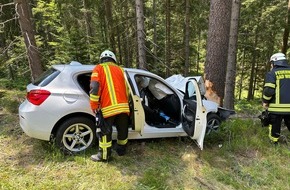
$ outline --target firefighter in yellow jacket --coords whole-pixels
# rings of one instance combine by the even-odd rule
[[[112,126],[115,125],[118,133],[117,138],[117,144],[116,151],[119,156],[125,155],[126,151],[126,146],[128,139],[128,118],[129,112],[128,95],[127,84],[125,80],[123,67],[116,65],[116,57],[114,53],[108,50],[106,50],[100,54],[100,64],[96,65],[93,71],[91,76],[90,91],[90,103],[92,111],[95,113],[100,109],[102,112],[105,121],[110,132],[107,134],[102,133],[102,131],[98,137],[99,139],[99,147],[98,154],[92,155],[91,158],[94,161],[108,161],[111,155],[112,143]]]
[[[269,137],[271,141],[275,144],[277,144],[280,136],[281,124],[283,119],[289,131],[290,129],[290,66],[286,58],[285,54],[281,53],[276,53],[271,56],[270,60],[272,69],[268,72],[266,76],[265,83],[263,91],[263,97],[262,99],[263,103],[263,107],[269,111],[270,122],[269,129]]]

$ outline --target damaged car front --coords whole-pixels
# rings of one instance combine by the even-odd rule
[[[198,84],[201,93],[202,99],[203,104],[207,111],[208,112],[207,117],[207,128],[206,133],[208,134],[214,131],[218,130],[222,122],[230,118],[230,116],[235,114],[234,110],[227,109],[220,106],[217,103],[207,99],[205,96],[206,90],[204,80],[202,76],[197,76],[183,77],[183,76],[179,74],[177,75],[173,75],[165,79],[169,84],[175,88],[183,93],[185,93],[186,82],[192,80],[196,80]]]

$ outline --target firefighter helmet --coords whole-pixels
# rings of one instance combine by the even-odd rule
[[[272,55],[270,59],[270,62],[274,64],[272,65],[279,66],[287,66],[288,64],[288,62],[286,58],[285,54],[281,53],[276,53]]]
[[[107,50],[106,50],[102,52],[100,56],[100,60],[102,60],[104,58],[112,58],[110,59],[114,60],[115,64],[117,62],[115,54],[111,51]]]

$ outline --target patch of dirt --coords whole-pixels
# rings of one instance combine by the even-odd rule
[[[258,150],[252,149],[251,149],[241,152],[238,153],[239,155],[245,158],[250,158],[251,159],[259,157],[259,153]]]

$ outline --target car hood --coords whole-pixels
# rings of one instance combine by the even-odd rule
[[[180,74],[176,75],[173,75],[165,79],[166,83],[167,82],[173,87],[179,90],[184,93],[185,93],[186,84],[188,80],[196,79],[195,80],[197,81],[200,91],[201,95],[204,96],[206,92],[205,88],[205,84],[203,79],[202,76],[196,76],[184,77]]]
[[[187,79],[181,75],[180,74],[178,75],[173,75],[165,79],[166,83],[167,82],[173,87],[183,92],[185,92],[185,90]]]
[[[206,91],[205,88],[204,80],[203,80],[202,76],[196,76],[184,77],[180,74],[176,75],[173,75],[165,79],[171,86],[179,90],[184,93],[185,93],[186,84],[188,80],[193,79],[195,79],[198,83],[201,93],[202,96],[204,96]],[[207,112],[217,113],[218,112],[220,117],[224,120],[228,118],[230,117],[228,116],[235,114],[235,111],[221,107],[215,102],[208,100],[205,99],[205,97],[202,101],[205,108],[206,108]]]

